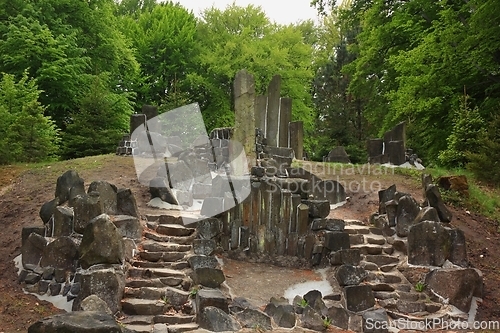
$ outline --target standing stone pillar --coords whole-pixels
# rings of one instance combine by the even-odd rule
[[[160,127],[161,127],[157,117],[158,115],[158,108],[157,106],[149,105],[143,105],[142,108],[142,112],[147,118],[148,123],[147,123],[149,131],[152,132],[157,132],[159,133],[161,129]]]
[[[255,157],[255,81],[253,76],[245,70],[242,70],[237,73],[233,84],[235,111],[235,125],[234,129],[233,140],[230,145],[230,161],[233,174],[238,175],[243,175],[248,173],[248,161],[252,164]],[[246,159],[250,157],[250,162]]]
[[[253,156],[255,149],[255,81],[253,76],[245,70],[240,70],[236,75],[234,82],[234,94],[235,116],[235,125],[233,139],[241,143],[247,156]]]
[[[131,134],[138,128],[142,126],[142,130],[145,131],[145,123],[146,119],[144,114],[132,114],[130,117],[130,134]]]
[[[269,85],[268,90],[267,114],[266,131],[267,145],[277,147],[278,145],[279,119],[280,101],[281,79],[281,75],[275,75],[272,79]]]
[[[278,136],[279,134],[279,147],[289,147],[289,124],[291,120],[292,114],[292,98],[281,98],[280,103],[279,131]]]
[[[267,109],[267,104],[268,98],[264,95],[260,95],[256,97],[255,104],[255,127],[261,129],[263,133],[266,133]]]
[[[301,121],[297,121],[295,122],[290,122],[289,125],[289,137],[290,135],[289,143],[290,143],[289,147],[293,149],[295,153],[295,158],[299,160],[303,160],[303,122]]]

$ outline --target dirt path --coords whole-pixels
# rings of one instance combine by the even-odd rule
[[[41,226],[42,222],[38,216],[41,205],[53,198],[57,176],[70,169],[76,170],[88,185],[95,180],[105,180],[119,187],[128,187],[132,189],[142,215],[151,210],[146,207],[149,197],[148,189],[137,181],[132,158],[105,155],[91,158],[73,160],[41,167],[28,171],[21,167],[0,167],[0,223],[2,230],[0,234],[0,245],[4,254],[0,257],[0,332],[8,333],[25,331],[34,321],[60,311],[50,304],[30,295],[25,295],[17,281],[17,277],[13,259],[21,253],[21,231],[24,226]],[[355,219],[368,222],[369,215],[377,210],[379,189],[387,187],[395,183],[399,191],[410,193],[418,200],[422,201],[422,191],[419,183],[411,177],[393,174],[391,170],[382,170],[375,168],[345,166],[341,169],[320,164],[309,164],[310,169],[322,178],[339,179],[345,186],[350,200],[342,207],[333,211],[332,216],[347,219]],[[469,258],[473,266],[483,270],[485,285],[485,298],[479,308],[478,320],[499,320],[500,312],[497,305],[500,301],[500,276],[499,267],[500,253],[497,248],[500,239],[497,229],[498,224],[483,217],[452,208],[455,217],[452,223],[463,230],[466,234]],[[263,284],[253,283],[254,290],[249,289],[259,299],[267,295],[275,295],[273,282]],[[245,271],[244,264],[235,262],[237,269],[228,277]],[[293,278],[298,282],[308,277],[299,275]],[[251,278],[257,272],[247,272]]]

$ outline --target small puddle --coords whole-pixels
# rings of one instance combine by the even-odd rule
[[[318,270],[315,270],[315,272],[319,273],[324,280],[319,281],[315,280],[316,281],[308,281],[296,284],[291,286],[285,290],[284,295],[285,298],[288,299],[291,304],[293,303],[293,299],[298,295],[302,297],[308,292],[312,290],[317,290],[321,292],[323,296],[328,295],[333,293],[333,289],[329,282],[326,279],[326,269],[322,269]]]

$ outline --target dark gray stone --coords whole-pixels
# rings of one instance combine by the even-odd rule
[[[446,223],[451,222],[452,218],[452,214],[446,206],[443,201],[438,187],[431,184],[427,186],[425,193],[427,200],[430,206],[435,208],[437,210],[440,220],[441,221]]]
[[[193,270],[193,279],[194,283],[210,288],[218,288],[225,280],[224,274],[221,269],[206,267],[201,267]]]
[[[410,196],[404,196],[399,199],[396,216],[396,232],[399,237],[404,237],[408,236],[408,231],[411,226],[420,212],[420,208],[415,200]]]
[[[296,316],[295,311],[293,306],[289,304],[287,300],[283,298],[279,299],[272,298],[270,303],[266,307],[264,311],[267,314],[272,317],[275,322],[279,327],[290,328],[294,327],[296,322]]]
[[[386,148],[387,152],[386,153],[389,157],[389,162],[394,165],[401,165],[405,163],[406,161],[404,142],[405,141],[389,141],[387,145],[386,143]]]
[[[174,205],[178,205],[178,202],[176,198],[168,184],[166,179],[157,177],[158,178],[153,178],[150,182],[149,186],[150,192],[152,198],[159,198],[163,201]]]
[[[272,330],[271,319],[268,315],[261,311],[256,309],[251,309],[247,308],[242,311],[235,314],[236,319],[241,323],[242,327],[251,328],[258,328],[263,330],[268,331]]]
[[[222,221],[216,218],[209,218],[204,220],[199,221],[196,227],[198,231],[198,236],[202,239],[213,239],[220,235],[222,231]]]
[[[99,312],[81,311],[72,312],[54,315],[40,320],[35,323],[28,328],[28,333],[46,333],[50,332],[65,333],[122,333],[122,330],[112,315]]]
[[[88,193],[95,192],[99,193],[100,200],[103,206],[103,213],[110,215],[114,215],[117,211],[117,190],[116,186],[105,181],[95,181],[90,184],[88,189]]]
[[[104,212],[104,209],[98,193],[93,192],[88,195],[83,195],[77,196],[74,200],[74,228],[75,232],[79,233],[83,233],[87,225],[89,224],[91,220],[100,215]]]
[[[303,296],[303,299],[307,302],[308,306],[312,307],[315,310],[320,313],[322,313],[327,310],[327,309],[323,300],[323,297],[321,292],[317,290],[312,290],[308,292]]]
[[[41,276],[40,274],[32,273],[34,272],[29,272],[24,279],[24,282],[29,285],[32,285],[37,283],[41,280]]]
[[[362,314],[363,330],[364,333],[387,333],[390,324],[389,319],[387,313],[385,309],[376,309],[378,310],[368,311]]]
[[[208,330],[214,332],[220,332],[229,331],[233,332],[237,331],[241,329],[241,325],[232,317],[217,307],[207,306],[202,309],[200,314],[198,317],[198,323],[200,327]]]
[[[55,296],[60,294],[62,288],[60,283],[59,283],[54,282],[49,284],[49,292],[50,296]]]
[[[380,190],[378,193],[379,199],[379,214],[386,214],[386,202],[393,200],[395,196],[396,191],[396,185],[391,185],[391,186],[384,190]]]
[[[410,229],[408,237],[408,263],[416,265],[442,266],[450,254],[451,244],[450,235],[440,222],[424,221],[412,226]]]
[[[335,306],[333,306],[328,309],[327,316],[331,321],[331,325],[346,330],[348,329],[349,319],[349,314],[344,308]]]
[[[344,163],[346,164],[351,163],[350,159],[343,146],[339,146],[331,150],[325,158],[324,162]]]
[[[115,313],[121,309],[121,301],[124,293],[125,285],[125,274],[121,269],[113,268],[105,268],[103,269],[91,270],[82,271],[81,276],[80,289],[72,307],[73,311],[76,311],[80,309],[81,302],[90,295],[95,295],[105,301],[112,313]]]
[[[466,248],[466,242],[465,235],[463,231],[459,229],[452,229],[448,231],[450,236],[451,246],[449,260],[453,263],[459,266],[464,267],[468,267],[467,253]]]
[[[73,231],[73,209],[69,207],[63,206],[57,206],[53,213],[54,221],[52,232],[53,237],[65,236],[69,236]]]
[[[195,270],[199,268],[217,268],[219,265],[218,261],[215,257],[211,256],[199,255],[194,255],[188,258],[188,262],[190,266],[193,270]]]
[[[302,326],[305,328],[317,331],[323,331],[327,328],[324,324],[323,318],[321,314],[314,309],[308,305],[304,308],[301,318]]]
[[[42,254],[48,242],[47,239],[40,235],[32,232],[28,237],[21,249],[23,267],[26,267],[26,265],[38,265],[42,256]]]
[[[63,236],[56,239],[50,243],[44,248],[43,253],[40,264],[43,267],[50,267],[60,269],[67,271],[76,271],[78,260],[78,246],[77,242],[73,239],[67,236]]]
[[[482,278],[475,269],[467,268],[469,269],[437,269],[428,273],[425,279],[426,285],[436,294],[445,299],[448,299],[448,303],[467,313],[470,309],[473,296],[478,297],[482,297],[483,283]]]
[[[380,267],[386,265],[395,264],[399,263],[399,258],[387,255],[366,255],[365,258],[366,261],[375,263],[376,264]]]
[[[337,231],[344,231],[345,225],[345,221],[341,219],[331,219],[317,218],[312,220],[311,226],[311,230],[316,231],[322,230]]]
[[[375,305],[375,299],[373,294],[372,287],[368,285],[360,285],[356,286],[347,286],[344,290],[345,294],[346,306],[347,310],[355,312],[363,311],[369,309]]]
[[[100,264],[120,264],[124,262],[124,244],[122,236],[116,227],[111,221],[109,216],[103,213],[91,221],[84,231],[82,241],[79,248],[80,260],[80,264],[85,269],[93,265]]]
[[[22,242],[21,241],[22,246],[24,245],[31,233],[34,233],[39,235],[43,237],[45,236],[45,232],[46,230],[44,226],[33,226],[31,227],[23,227],[21,232]]]
[[[80,310],[85,311],[94,311],[104,313],[111,315],[113,315],[112,311],[109,308],[106,302],[97,296],[95,295],[90,295],[83,300],[80,305]]]
[[[196,295],[196,313],[200,313],[203,308],[210,306],[216,307],[222,310],[227,313],[229,313],[228,299],[222,294],[222,292],[218,289],[201,288]]]
[[[139,212],[135,198],[132,192],[129,188],[122,188],[117,190],[117,210],[116,215],[126,215],[130,216],[139,217]]]
[[[57,205],[61,205],[69,200],[71,202],[74,198],[70,194],[72,188],[78,189],[77,191],[73,190],[73,195],[85,193],[84,187],[84,183],[83,179],[79,176],[77,172],[73,170],[69,170],[62,174],[57,180],[55,193],[55,197],[59,199]]]
[[[360,250],[358,249],[345,249],[334,252],[332,252],[330,256],[330,263],[333,265],[340,265],[344,264],[356,266],[359,265],[361,259]]]
[[[368,275],[366,271],[362,267],[349,265],[342,265],[338,267],[335,273],[335,276],[340,286],[344,286],[357,285],[364,281]]]
[[[349,234],[345,232],[325,232],[325,237],[324,246],[328,249],[332,251],[336,251],[344,249],[349,249],[350,247],[350,241]]]
[[[217,247],[217,245],[215,241],[211,239],[198,239],[194,240],[193,245],[194,253],[196,254],[209,256],[212,255]]]
[[[111,220],[118,230],[122,236],[128,238],[137,240],[142,238],[143,227],[141,223],[137,217],[132,216],[120,215],[116,215],[111,218]]]
[[[330,202],[326,200],[304,200],[303,203],[307,205],[309,208],[309,216],[312,218],[325,218],[329,215],[330,211]]]
[[[423,221],[432,221],[439,222],[440,220],[436,209],[432,207],[423,207],[415,219],[413,223],[414,224],[416,224]]]
[[[49,221],[53,215],[55,208],[58,206],[59,202],[59,198],[55,198],[43,204],[40,210],[39,215],[45,225]]]

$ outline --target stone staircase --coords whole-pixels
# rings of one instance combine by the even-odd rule
[[[162,333],[183,332],[196,329],[194,310],[191,304],[190,291],[192,283],[189,277],[191,270],[187,261],[188,257],[194,252],[192,244],[197,230],[183,226],[181,218],[168,215],[147,215],[147,221],[142,241],[137,247],[138,251],[131,262],[127,274],[125,292],[121,303],[123,316],[119,321],[131,332],[149,332]]]
[[[345,230],[349,235],[352,249],[359,249],[360,257],[359,265],[367,272],[367,276],[364,280],[366,284],[370,285],[377,303],[387,311],[388,315],[394,319],[405,318],[417,321],[426,317],[439,318],[445,315],[445,306],[434,300],[421,290],[417,290],[419,286],[410,282],[401,271],[409,268],[407,263],[406,250],[407,243],[406,238],[398,238],[391,228],[378,228],[373,225],[369,226],[360,221],[352,220],[346,220]]]

